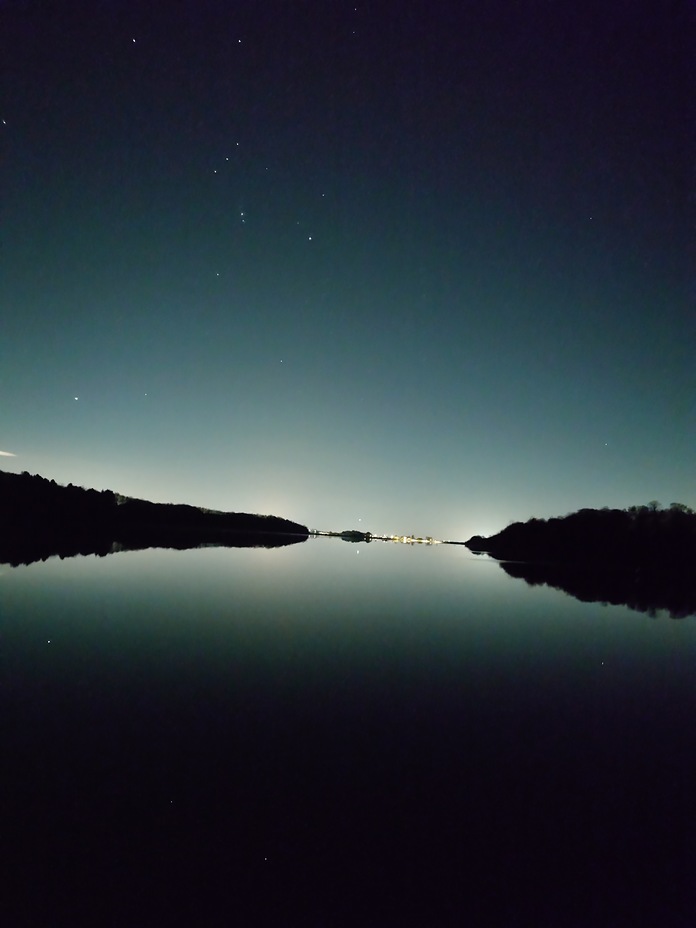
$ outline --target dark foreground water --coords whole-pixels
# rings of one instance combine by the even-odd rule
[[[583,604],[547,587],[532,588],[463,549],[314,540],[286,549],[147,551],[0,568],[1,826],[3,924],[20,926],[305,925],[693,926],[696,922],[696,618],[648,617],[621,607]]]

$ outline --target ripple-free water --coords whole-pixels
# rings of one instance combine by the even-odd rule
[[[337,539],[316,539],[284,549],[151,550],[3,568],[0,574],[2,761],[2,840],[11,878],[4,904],[11,925],[73,925],[80,916],[101,925],[380,925],[423,924],[540,925],[687,925],[696,923],[694,812],[696,687],[696,619],[654,619],[622,607],[583,604],[547,587],[532,588],[461,547],[345,543]]]

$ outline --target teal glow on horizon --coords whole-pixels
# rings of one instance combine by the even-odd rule
[[[282,515],[320,530],[349,528],[456,539],[496,532],[512,520],[561,515],[579,508],[679,501],[696,507],[693,477],[696,452],[693,303],[688,300],[686,195],[678,181],[689,150],[680,74],[687,53],[678,25],[656,6],[627,18],[598,2],[531,15],[495,2],[458,9],[458,29],[452,29],[446,10],[416,3],[397,28],[388,9],[241,3],[222,13],[212,0],[175,6],[165,18],[125,0],[117,13],[66,2],[57,13],[11,3],[3,12],[2,54],[11,75],[1,114],[3,225],[0,358],[2,468],[159,501]]]

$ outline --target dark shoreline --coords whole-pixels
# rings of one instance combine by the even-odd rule
[[[544,584],[563,591],[581,601],[628,606],[634,610],[654,615],[664,609],[673,619],[696,615],[696,514],[682,504],[672,504],[667,510],[653,505],[631,507],[626,510],[582,510],[564,517],[547,520],[532,519],[525,523],[514,523],[489,538],[475,536],[465,543],[473,553],[485,553],[499,561],[502,568],[509,576],[524,580],[530,585]]]
[[[66,487],[36,475],[0,472],[0,562],[16,566],[46,559],[53,556],[106,555],[118,550],[140,550],[155,547],[183,549],[212,545],[228,547],[280,547],[306,540],[310,532],[306,526],[275,516],[210,511],[187,505],[164,504],[123,497],[111,491],[88,490],[70,485]]]

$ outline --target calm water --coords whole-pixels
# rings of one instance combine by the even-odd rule
[[[0,568],[0,646],[2,698],[2,844],[10,888],[2,903],[10,925],[173,925],[506,925],[696,925],[695,820],[696,619],[650,618],[622,607],[585,605],[549,588],[531,588],[462,548],[351,544],[322,538],[284,549],[155,550]]]

